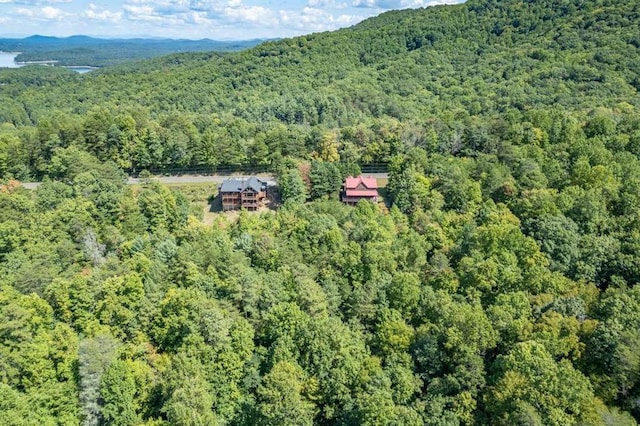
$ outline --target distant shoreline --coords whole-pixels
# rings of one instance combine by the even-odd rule
[[[84,65],[61,65],[60,67],[66,68],[69,69],[85,69],[96,70],[100,69],[100,67]]]
[[[58,62],[60,62],[57,60],[45,60],[41,61],[14,61],[16,64],[21,65],[53,65]]]
[[[16,61],[15,58],[22,52],[9,52],[0,50],[0,54],[3,58],[3,60],[0,64],[0,68],[19,68],[30,65],[40,65],[63,68],[78,72],[83,73],[100,69],[100,67],[85,65],[59,65],[59,60],[26,61]]]

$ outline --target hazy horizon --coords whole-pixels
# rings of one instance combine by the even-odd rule
[[[178,41],[182,40],[195,41],[201,41],[205,40],[225,42],[244,42],[254,40],[263,40],[265,41],[279,39],[277,38],[259,38],[261,37],[244,39],[228,38],[203,38],[195,39],[172,37],[167,37],[147,35],[120,35],[106,36],[87,34],[73,34],[66,36],[56,36],[41,34],[17,35],[4,35],[0,34],[0,39],[13,40],[22,40],[36,37],[61,39],[67,39],[77,37],[84,37],[101,40],[133,40],[137,39],[144,40],[165,40]]]
[[[388,10],[423,7],[441,4],[460,4],[463,0],[286,0],[279,1],[233,0],[113,0],[0,0],[0,38],[23,38],[35,35],[62,37],[82,35],[98,38],[162,38],[195,40],[206,39],[226,41],[281,38],[347,27]]]

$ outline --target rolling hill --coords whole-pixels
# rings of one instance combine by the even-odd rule
[[[640,39],[634,23],[640,21],[640,7],[637,3],[619,0],[569,0],[507,1],[471,0],[464,4],[389,12],[347,29],[264,43],[238,53],[183,53],[109,68],[83,76],[37,68],[0,71],[0,120],[18,125],[37,126],[54,111],[65,114],[67,122],[84,121],[92,111],[101,119],[92,121],[96,134],[106,134],[113,124],[124,130],[118,116],[129,115],[139,131],[145,128],[167,146],[166,133],[180,132],[180,150],[164,146],[162,157],[142,162],[148,167],[184,167],[214,163],[245,164],[252,155],[250,145],[256,143],[274,153],[304,155],[311,153],[323,132],[362,124],[375,130],[395,126],[389,122],[409,123],[444,122],[448,132],[455,128],[454,121],[482,121],[491,134],[490,120],[505,119],[517,122],[532,111],[553,107],[585,114],[598,107],[638,106],[640,101]],[[211,125],[216,140],[233,140],[234,149],[214,161],[200,144]],[[390,149],[370,147],[369,152],[349,154],[357,161],[388,161]],[[86,145],[100,156],[105,156],[102,146],[83,135]],[[277,124],[286,127],[276,136],[267,135]],[[59,135],[63,140],[74,131],[63,131]],[[360,151],[369,138],[360,138]],[[124,143],[113,149],[121,153]]]
[[[176,109],[202,112],[229,111],[253,121],[276,119],[289,123],[330,124],[353,123],[368,117],[390,116],[403,120],[460,108],[475,116],[539,106],[559,104],[571,109],[615,104],[622,101],[637,103],[640,81],[637,64],[640,58],[640,37],[632,24],[640,19],[639,6],[634,2],[594,0],[489,1],[472,0],[464,4],[385,13],[348,29],[265,43],[252,49],[222,57],[208,53],[171,56],[108,71],[71,84],[73,97],[52,95],[60,100],[59,105],[87,105],[126,98],[154,110]]]

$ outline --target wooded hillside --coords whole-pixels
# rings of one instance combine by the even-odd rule
[[[0,424],[228,425],[634,425],[640,418],[640,219],[639,4],[627,1],[472,1],[460,5],[386,13],[349,29],[269,43],[238,53],[177,55],[79,76],[63,70],[33,67],[0,71],[0,303]],[[182,193],[152,182],[135,188],[124,184],[129,169],[265,166],[277,174],[284,204],[275,212],[218,217],[210,227],[201,223],[202,208],[191,204]],[[336,200],[341,180],[371,161],[389,164],[386,203],[345,206]],[[45,180],[36,191],[28,191],[10,178]]]

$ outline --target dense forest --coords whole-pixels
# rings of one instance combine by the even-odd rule
[[[104,69],[82,77],[63,69],[36,67],[0,71],[0,424],[12,425],[339,425],[635,425],[640,418],[640,63],[640,3],[620,0],[471,0],[464,4],[386,13],[348,29],[265,43],[242,52],[181,54]],[[150,181],[136,188],[125,184],[127,173],[153,170],[231,167],[265,167],[277,175],[283,205],[273,212],[218,215],[212,226],[202,224],[202,211],[180,192]],[[384,202],[344,206],[336,198],[343,177],[370,163],[386,163],[389,173]],[[30,192],[19,183],[41,179],[38,189]]]
[[[237,51],[257,45],[262,40],[226,41],[219,41],[207,39],[199,40],[147,39],[103,39],[84,36],[74,36],[62,38],[41,36],[32,36],[22,39],[0,39],[0,51],[21,52],[14,59],[18,62],[56,61],[55,66],[90,66],[97,67],[110,66],[134,60],[147,59],[179,52],[222,51]]]
[[[181,54],[112,68],[85,75],[39,67],[0,71],[0,122],[8,123],[0,131],[0,138],[20,141],[8,169],[19,179],[39,178],[46,174],[41,163],[47,163],[56,148],[76,145],[105,161],[112,160],[125,170],[214,167],[224,164],[249,165],[258,161],[278,162],[281,157],[311,155],[324,136],[336,136],[349,157],[361,163],[388,161],[395,152],[393,138],[405,144],[424,144],[426,139],[435,140],[438,151],[451,152],[463,144],[473,145],[466,134],[481,134],[501,140],[506,126],[491,124],[532,122],[528,115],[554,107],[564,109],[581,123],[599,107],[614,115],[623,103],[638,107],[640,37],[635,24],[640,18],[638,2],[601,0],[492,1],[472,0],[464,4],[387,13],[345,30],[266,43],[234,54],[205,53]]]

